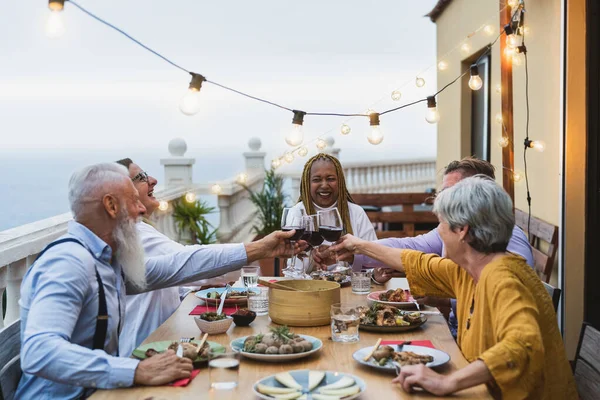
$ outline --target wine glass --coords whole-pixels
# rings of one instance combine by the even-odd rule
[[[281,271],[284,276],[289,276],[294,277],[296,271],[294,267],[296,261],[296,257],[294,254],[295,242],[301,238],[304,232],[303,222],[302,218],[304,215],[304,211],[300,209],[284,208],[283,210],[281,224],[281,230],[285,232],[295,230],[295,234],[289,239],[292,246],[292,254],[291,263],[286,268]]]
[[[319,232],[318,215],[309,215],[303,217],[304,232],[301,239],[307,242],[309,247],[304,252],[305,257],[301,259],[302,263],[302,269],[298,275],[303,279],[311,279],[311,276],[307,274],[306,270],[310,263],[310,255],[306,253],[311,251],[313,247],[319,246],[324,240]]]
[[[319,233],[324,240],[332,244],[340,239],[343,229],[343,223],[341,217],[337,208],[332,208],[334,209],[323,211],[318,211],[317,215],[318,217]],[[337,253],[336,256],[336,265],[333,271],[343,271],[347,269],[344,265],[341,264],[337,258]]]

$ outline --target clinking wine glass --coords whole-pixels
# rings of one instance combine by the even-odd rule
[[[309,246],[305,251],[305,256],[302,260],[302,270],[300,276],[304,279],[311,279],[311,276],[307,274],[306,270],[308,265],[310,265],[310,254],[307,254],[315,247],[320,245],[324,240],[319,231],[318,215],[309,215],[303,217],[303,225],[305,229],[301,239],[307,242]]]
[[[332,244],[339,240],[343,231],[343,223],[341,217],[337,208],[333,208],[332,210],[320,211],[317,213],[318,219],[319,232],[323,239],[331,244]],[[344,271],[348,269],[338,261],[337,254],[335,254],[336,258],[336,265],[333,271]]]
[[[301,238],[304,233],[303,220],[304,212],[300,209],[284,208],[282,213],[281,230],[285,232],[295,230],[295,234],[289,239],[292,247],[291,263],[286,268],[281,271],[284,276],[295,276],[296,271],[294,267],[296,261],[296,257],[294,254],[295,242]]]

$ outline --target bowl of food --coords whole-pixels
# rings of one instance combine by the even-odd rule
[[[371,292],[367,297],[367,301],[369,305],[376,303],[378,303],[396,307],[399,308],[416,308],[416,301],[411,294],[409,290],[404,290],[399,288],[394,290],[381,291]]]
[[[323,345],[321,340],[312,336],[295,334],[286,326],[279,326],[270,329],[270,332],[264,334],[260,333],[255,335],[238,338],[231,342],[230,346],[234,352],[239,352],[244,356],[248,358],[269,362],[279,362],[293,360],[305,357],[317,352],[321,349]]]
[[[234,323],[238,326],[249,326],[251,322],[253,322],[256,317],[256,313],[247,309],[238,309],[235,313],[231,314]]]
[[[198,327],[202,332],[210,334],[219,334],[223,333],[227,331],[231,325],[233,321],[232,317],[227,316],[224,314],[218,314],[214,312],[207,312],[202,314],[198,317],[194,317],[195,322]]]

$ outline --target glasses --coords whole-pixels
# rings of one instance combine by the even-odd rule
[[[144,171],[142,171],[132,178],[132,182],[148,182],[148,174]]]

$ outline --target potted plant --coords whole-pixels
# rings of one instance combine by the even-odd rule
[[[283,176],[276,174],[274,168],[265,171],[264,183],[261,191],[255,192],[245,185],[241,185],[249,194],[249,198],[256,208],[257,223],[253,225],[253,230],[256,234],[254,240],[260,239],[271,233],[280,229],[283,210],[286,205],[287,196],[283,191]],[[261,270],[262,274],[266,276],[271,276],[275,275],[275,259],[260,260]]]
[[[173,217],[180,234],[188,235],[190,238],[190,244],[208,244],[215,243],[217,230],[206,220],[205,216],[214,212],[215,208],[209,206],[205,201],[196,201],[191,203],[187,202],[183,197],[174,202]]]

